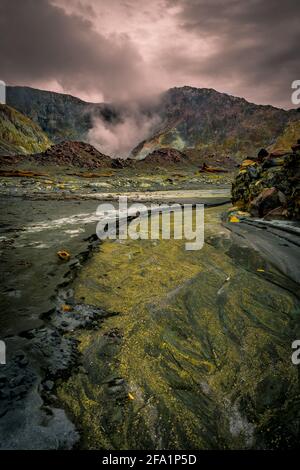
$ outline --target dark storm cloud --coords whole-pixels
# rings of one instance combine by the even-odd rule
[[[54,0],[0,0],[0,29],[2,38],[0,42],[1,72],[0,78],[11,84],[28,85],[71,93],[86,99],[115,101],[121,99],[133,99],[152,95],[170,87],[188,85],[213,88],[256,102],[291,107],[291,82],[300,78],[299,56],[300,34],[299,22],[300,0],[150,0]]]
[[[257,96],[260,101],[276,103],[291,106],[290,99],[290,88],[292,81],[300,78],[300,63],[299,59],[300,37],[299,19],[300,15],[300,0],[208,0],[170,0],[168,4],[182,7],[177,15],[182,30],[203,39],[210,38],[214,45],[210,54],[202,60],[196,61],[181,51],[172,55],[168,54],[162,59],[169,70],[175,70],[179,63],[183,65],[191,76],[199,75],[210,77],[213,84],[217,77],[223,76],[224,81],[231,79],[242,91],[246,95],[252,92],[253,96]]]
[[[53,5],[47,0],[0,0],[0,27],[2,39],[0,43],[1,71],[1,78],[11,84],[28,84],[34,86],[40,83],[51,83],[55,81],[64,89],[78,94],[96,91],[102,93],[105,99],[125,99],[134,94],[140,94],[145,90],[139,89],[144,78],[141,74],[142,66],[142,59],[139,53],[126,34],[118,35],[108,38],[94,30],[92,22],[82,16],[76,15],[68,15],[63,9]]]

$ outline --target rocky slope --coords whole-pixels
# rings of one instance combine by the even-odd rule
[[[69,167],[89,168],[91,169],[95,168],[112,167],[113,160],[108,156],[101,153],[91,145],[83,142],[71,141],[67,141],[53,145],[44,152],[33,154],[35,155],[24,156],[26,155],[6,156],[0,157],[0,164],[5,165],[22,163],[23,162],[34,162],[35,164],[46,165],[64,166]]]
[[[106,167],[111,165],[112,159],[108,156],[101,153],[91,145],[83,142],[71,141],[66,141],[51,147],[43,153],[36,155],[35,157],[39,162],[58,165],[72,166],[92,168]]]
[[[13,155],[19,153],[29,154],[46,150],[51,144],[51,142],[47,136],[36,123],[32,122],[29,118],[7,105],[0,104],[0,155]]]
[[[150,153],[143,159],[136,161],[137,166],[143,166],[147,165],[152,166],[150,165],[166,166],[180,164],[185,164],[189,162],[188,156],[182,152],[174,148],[160,148]],[[131,160],[132,164],[135,160]]]
[[[243,99],[220,93],[212,89],[200,89],[188,87],[170,89],[165,93],[159,106],[159,113],[162,118],[162,125],[156,134],[145,141],[143,145],[133,151],[134,155],[141,156],[156,148],[165,147],[173,147],[181,150],[189,148],[195,149],[194,156],[195,160],[201,155],[213,155],[217,158],[226,155],[232,155],[239,159],[248,151],[254,152],[263,146],[272,145],[283,134],[287,134],[286,128],[293,126],[295,121],[299,126],[300,114],[295,110],[287,111],[269,106],[263,106],[250,103]],[[291,143],[287,137],[287,143]]]
[[[267,148],[270,153],[275,152],[282,152],[289,151],[292,146],[297,140],[300,133],[300,120],[291,120],[284,129],[283,133],[278,136],[273,144]]]
[[[93,119],[97,117],[102,117],[108,121],[116,117],[113,107],[109,105],[88,103],[70,95],[40,90],[28,87],[13,87],[7,86],[7,103],[28,116],[41,127],[54,142],[58,143],[65,140],[86,140],[88,131],[93,127]]]
[[[160,167],[176,165],[184,165],[189,162],[187,155],[175,149],[169,148],[165,148],[154,151],[145,158],[141,160],[136,160],[131,158],[123,159],[112,158],[100,152],[92,145],[84,142],[74,141],[65,141],[51,146],[43,152],[27,155],[20,154],[16,155],[0,155],[0,164],[4,166],[16,165],[22,163],[34,163],[38,165],[43,165],[85,168],[91,169],[104,168],[111,168],[118,169],[129,168],[137,169],[150,168],[160,166]]]
[[[299,191],[300,173],[300,139],[297,144],[293,146],[289,152],[281,151],[276,151],[269,153],[263,149],[259,152],[257,157],[253,159],[248,158],[242,162],[239,172],[232,186],[232,201],[238,208],[248,211],[253,217],[263,217],[269,219],[300,219],[300,195]]]
[[[162,95],[160,100],[154,100],[151,105],[141,105],[139,111],[144,117],[158,117],[156,127],[149,130],[149,136],[132,151],[132,156],[139,159],[160,148],[173,148],[185,152],[189,149],[193,149],[193,159],[197,162],[204,154],[213,160],[220,157],[232,156],[240,160],[246,151],[254,152],[261,148],[282,143],[286,146],[291,144],[292,129],[299,125],[300,113],[296,110],[287,111],[269,106],[263,106],[250,103],[243,99],[220,93],[212,89],[199,89],[186,86],[169,90]],[[130,104],[126,105],[99,104],[87,103],[72,96],[24,87],[7,87],[7,102],[34,120],[56,143],[65,140],[88,140],[88,131],[92,128],[94,118],[99,117],[112,124],[119,123],[127,117],[130,112]]]

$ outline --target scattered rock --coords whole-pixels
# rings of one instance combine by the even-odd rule
[[[280,218],[285,218],[299,220],[300,216],[300,195],[299,191],[300,173],[300,150],[297,146],[293,146],[291,152],[281,151],[273,152],[269,154],[261,151],[259,153],[263,158],[260,163],[248,158],[241,164],[240,169],[232,185],[232,202],[238,209],[242,209],[249,212],[255,217]]]
[[[48,391],[52,391],[54,387],[54,382],[52,380],[48,380],[44,382],[43,385],[45,390]]]
[[[70,305],[65,304],[61,306],[61,310],[64,312],[68,312],[72,311],[72,306]]]
[[[94,168],[110,168],[113,160],[108,156],[103,154],[90,144],[84,142],[66,141],[61,143],[53,145],[43,152],[31,155],[6,156],[0,157],[0,164],[12,164],[24,162],[24,161],[43,165],[50,165],[67,166],[93,169]]]
[[[294,152],[300,151],[300,143],[297,144],[291,147]]]
[[[250,159],[247,159],[245,160],[241,163],[240,168],[245,168],[249,166],[253,166],[257,164],[256,163],[255,161]]]
[[[286,219],[288,215],[287,210],[286,208],[282,207],[278,207],[270,211],[266,214],[264,215],[264,219],[267,220],[277,219],[278,220],[282,220]]]
[[[51,322],[58,330],[64,332],[62,333],[73,331],[76,329],[81,328],[89,329],[98,327],[103,318],[107,317],[108,313],[104,310],[87,304],[78,304],[73,306],[70,310],[65,311],[62,313],[58,308],[54,313],[51,318]]]
[[[114,173],[112,172],[100,172],[96,173],[92,172],[83,172],[79,173],[70,173],[71,176],[76,176],[84,178],[93,178],[106,177],[110,177],[114,175]]]
[[[0,417],[8,412],[8,410],[12,409],[18,405],[31,389],[34,383],[37,382],[37,376],[32,367],[31,366],[27,366],[28,362],[27,356],[21,351],[10,358],[8,363],[0,368],[3,373],[0,377]]]
[[[274,186],[271,188],[265,188],[256,198],[251,201],[249,206],[251,215],[257,217],[262,217],[271,211],[280,207],[281,206],[286,204],[286,198],[282,192],[277,190]]]
[[[201,168],[200,167],[200,172],[215,173],[221,173],[228,172],[228,170],[223,168],[217,167],[212,167],[208,165],[204,162]]]
[[[61,250],[57,252],[57,256],[58,256],[60,260],[65,261],[69,261],[71,256],[68,252],[64,250]]]
[[[263,148],[258,152],[257,156],[258,160],[259,161],[263,161],[269,154],[267,150]]]
[[[155,150],[148,154],[145,158],[140,160],[136,160],[136,166],[137,168],[143,165],[152,165],[167,166],[169,165],[188,162],[189,160],[186,154],[174,148],[161,148]]]
[[[71,368],[78,364],[77,340],[64,336],[62,336],[58,329],[51,327],[46,327],[44,328],[31,330],[27,333],[27,337],[31,340],[31,352],[38,361],[39,367],[46,372],[46,380],[54,380],[59,377],[62,377],[69,374]]]

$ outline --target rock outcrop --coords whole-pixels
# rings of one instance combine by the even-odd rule
[[[0,104],[0,155],[11,155],[23,153],[27,154],[39,152],[46,150],[51,144],[51,142],[47,136],[38,125],[26,116],[11,107],[4,104]]]
[[[290,148],[293,132],[300,120],[300,114],[295,110],[288,111],[270,106],[257,105],[249,102],[244,99],[217,92],[217,90],[185,86],[170,89],[163,94],[155,112],[160,118],[160,123],[156,131],[142,142],[133,150],[132,155],[137,158],[147,155],[156,148],[171,147],[187,153],[189,149],[193,149],[192,155],[195,163],[200,162],[201,158],[210,154],[215,154],[217,159],[229,156],[240,162],[246,152],[256,153],[260,147],[267,147],[275,142],[276,146],[289,144]]]
[[[63,143],[54,145],[45,152],[37,155],[35,155],[35,159],[41,163],[50,164],[91,168],[111,167],[112,159],[108,156],[100,152],[94,147],[88,143],[82,142],[65,141]]]
[[[44,165],[86,168],[92,169],[97,168],[111,168],[113,161],[110,157],[99,152],[96,148],[89,144],[81,142],[66,141],[60,144],[53,145],[44,152],[31,155],[4,156],[0,158],[0,164],[4,165],[24,163],[24,161],[34,163],[40,165]]]
[[[189,159],[186,154],[174,148],[160,148],[155,150],[149,154],[143,159],[136,162],[138,166],[143,165],[157,165],[166,166],[183,163],[181,164],[187,163]]]
[[[299,139],[289,152],[283,151],[276,151],[270,153],[263,148],[255,158],[248,158],[242,162],[238,173],[232,185],[232,201],[235,206],[250,213],[253,217],[263,217],[267,219],[289,219],[300,220],[300,141]]]

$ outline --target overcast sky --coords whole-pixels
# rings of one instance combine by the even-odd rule
[[[187,85],[211,88],[245,98],[256,103],[270,104],[287,108],[291,107],[291,82],[300,78],[299,52],[300,44],[300,0],[292,0],[0,0],[0,39],[1,77],[8,84],[25,85],[72,94],[91,101],[106,101],[131,100],[155,94],[171,87]]]

